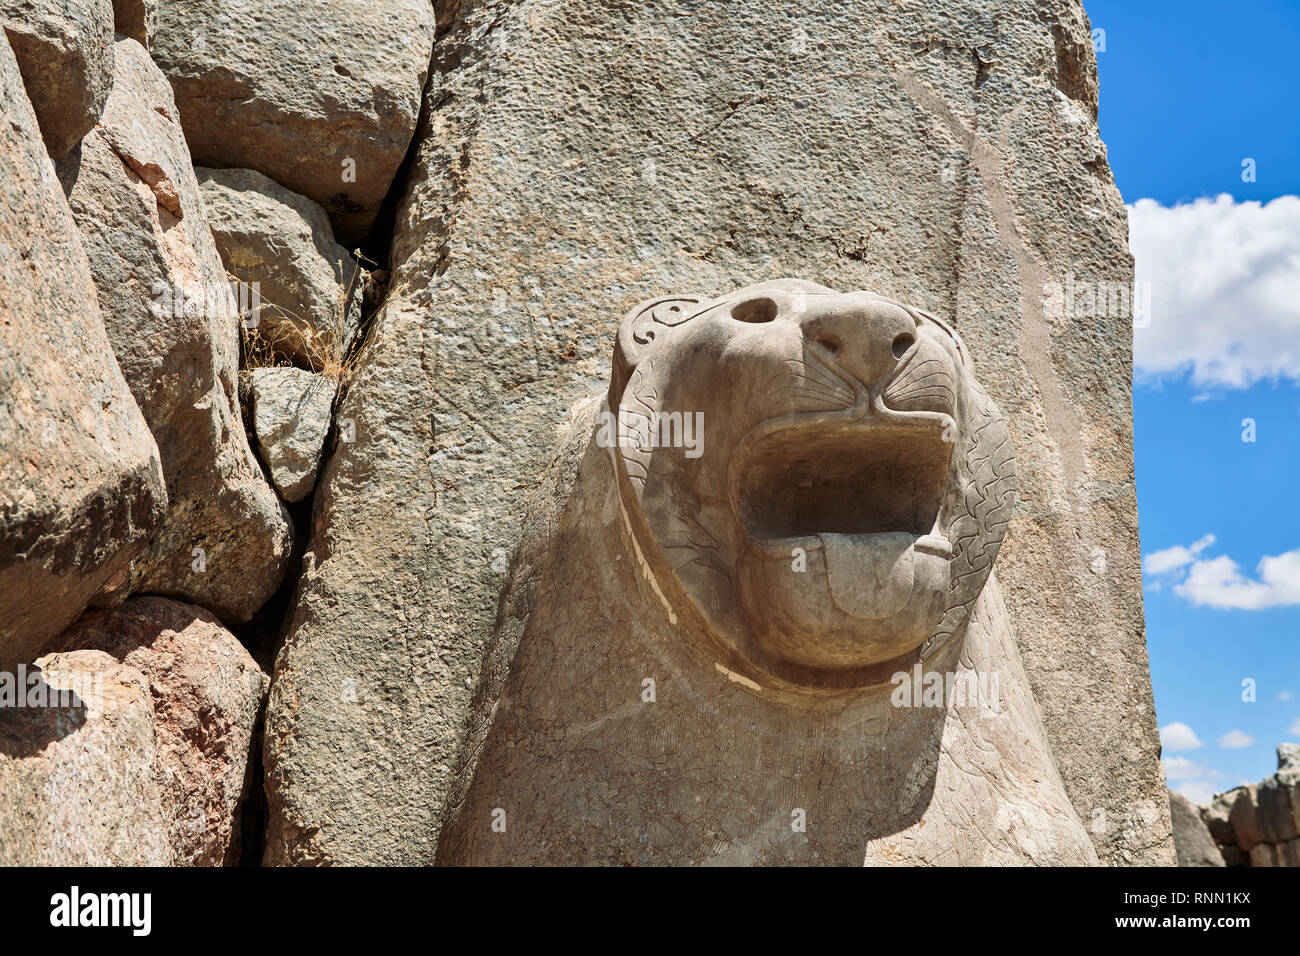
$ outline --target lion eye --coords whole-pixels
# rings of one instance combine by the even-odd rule
[[[893,340],[892,347],[892,353],[895,359],[901,359],[915,341],[915,337],[908,333],[901,333]]]
[[[748,323],[764,323],[773,321],[777,317],[778,306],[772,299],[764,297],[747,301],[734,306],[731,311],[731,317],[736,320]]]

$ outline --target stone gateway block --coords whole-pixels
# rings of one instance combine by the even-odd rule
[[[601,750],[639,733],[640,682],[657,680],[661,725],[749,754],[748,768],[812,773],[736,729],[751,721],[790,742],[818,729],[785,727],[745,680],[771,693],[770,673],[795,686],[798,667],[851,673],[923,646],[961,616],[985,660],[1007,663],[1003,691],[1017,700],[1013,720],[1042,725],[1028,756],[1046,793],[1037,811],[1015,790],[962,795],[949,810],[957,820],[974,799],[999,836],[955,850],[960,858],[1098,860],[1107,864],[1172,864],[1175,858],[1145,649],[1132,449],[1132,319],[1123,309],[1063,307],[1064,292],[1132,285],[1126,215],[1096,126],[1097,80],[1088,22],[1078,0],[1025,4],[832,0],[795,4],[779,19],[764,2],[511,4],[459,3],[441,26],[429,89],[393,236],[390,291],[336,415],[355,424],[355,441],[338,443],[320,473],[307,562],[268,704],[268,862],[385,863],[484,858],[460,806],[506,812],[506,834],[527,826],[525,803],[492,805],[470,741],[526,739],[533,733],[593,734]],[[619,319],[645,300],[687,294],[707,303],[789,275],[842,294],[860,289],[939,318],[959,335],[1014,450],[1018,502],[1000,536],[996,571],[955,569],[965,532],[940,529],[955,557],[918,532],[954,460],[928,438],[900,443],[897,477],[907,494],[885,494],[857,467],[778,471],[777,446],[755,447],[735,544],[798,541],[815,525],[826,533],[807,566],[834,590],[805,595],[774,586],[761,549],[720,568],[734,584],[707,591],[709,555],[689,501],[646,488],[645,519],[670,523],[673,579],[685,582],[672,613],[703,606],[718,653],[673,684],[661,626],[665,606],[642,571],[645,534],[623,527],[605,449],[585,457],[599,410],[581,403],[606,390]],[[712,848],[690,843],[710,815],[691,806],[700,777],[645,795],[645,818],[674,831],[646,837],[676,858],[867,858],[924,858],[936,848],[903,838],[947,758],[922,748],[892,837],[847,812],[888,795],[838,793],[829,818],[852,823],[841,844],[781,844],[795,807],[817,818],[796,783],[788,796],[764,792],[751,769],[734,777],[756,810],[730,805]],[[497,709],[498,729],[476,737],[492,708],[471,703],[506,675],[482,669],[489,639],[522,655],[488,666],[594,685],[569,703]],[[825,526],[817,509],[852,483],[893,510],[880,525]],[[835,739],[844,773],[886,758],[869,750],[893,735],[867,708]],[[652,736],[622,766],[629,777],[674,763],[668,743]],[[810,630],[783,637],[751,619],[757,607],[791,618],[810,608]],[[590,527],[558,525],[571,499],[611,508]],[[949,376],[956,362],[942,334],[916,336]],[[549,575],[544,561],[564,541],[572,545],[572,578]],[[971,591],[971,603],[937,606],[944,573]],[[810,483],[803,510],[762,489]],[[947,401],[919,386],[887,408]],[[838,460],[839,435],[798,436]],[[578,552],[594,545],[615,565],[598,573]],[[630,846],[596,848],[592,859],[637,858]],[[550,739],[552,754],[571,759],[573,742]],[[919,749],[931,734],[915,726],[903,735]],[[612,574],[629,604],[608,604]],[[858,624],[900,614],[907,627]],[[807,387],[839,396],[834,376]],[[543,509],[534,494],[544,485],[558,497]],[[701,458],[713,454],[707,414]],[[722,422],[750,406],[713,410]],[[591,826],[610,820],[593,804]]]

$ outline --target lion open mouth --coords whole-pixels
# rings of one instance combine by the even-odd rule
[[[739,462],[737,488],[738,511],[749,533],[760,543],[784,543],[785,539],[835,534],[857,536],[902,532],[918,537],[933,533],[947,481],[952,443],[944,442],[937,428],[851,424],[792,426],[753,441]]]
[[[935,427],[852,424],[805,424],[782,428],[750,441],[737,462],[733,501],[753,547],[765,560],[790,562],[795,548],[823,551],[831,594],[843,611],[857,617],[879,619],[891,616],[906,604],[912,592],[916,553],[951,558],[952,547],[936,527],[947,482],[952,447]]]

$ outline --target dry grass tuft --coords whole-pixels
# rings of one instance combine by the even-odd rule
[[[241,321],[241,368],[246,369],[304,366],[310,371],[342,384],[349,380],[358,360],[367,321],[365,316],[346,354],[342,346],[347,326],[348,304],[359,281],[365,281],[359,252],[352,273],[346,286],[340,292],[331,325],[325,328],[315,328],[310,320],[289,307],[263,299],[260,303],[260,322],[251,329]],[[241,281],[232,275],[231,280]]]

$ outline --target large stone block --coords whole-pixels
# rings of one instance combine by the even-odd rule
[[[791,274],[842,290],[869,289],[951,319],[967,343],[989,392],[1006,415],[1020,467],[1021,498],[998,563],[1011,626],[1068,796],[1105,863],[1171,864],[1175,860],[1146,658],[1132,455],[1131,313],[1061,302],[1063,289],[1132,287],[1126,216],[1096,126],[1096,78],[1089,26],[1078,0],[1001,4],[839,0],[790,4],[779,19],[766,2],[521,5],[485,0],[460,4],[435,50],[435,73],[393,245],[393,287],[337,416],[355,423],[355,442],[339,444],[322,472],[306,573],[277,670],[268,718],[267,760],[272,822],[268,860],[425,863],[435,852],[440,818],[460,759],[461,731],[528,492],[552,455],[555,429],[576,401],[602,389],[618,317],[640,300],[685,290],[707,296]]]
[[[1244,852],[1249,854],[1263,839],[1258,817],[1257,785],[1248,785],[1237,789],[1229,814],[1229,821],[1232,831],[1234,843]]]
[[[1277,865],[1283,867],[1300,867],[1300,838],[1295,838],[1275,846]]]
[[[75,619],[103,583],[122,574],[162,520],[167,501],[156,444],[118,366],[106,335],[88,263],[74,222],[46,151],[9,45],[0,36],[0,97],[5,103],[6,119],[0,129],[0,373],[0,668],[32,660],[41,647]]]
[[[50,156],[60,159],[95,125],[105,104],[113,80],[114,0],[0,0],[0,21],[14,53]]]
[[[250,395],[253,413],[253,426],[262,458],[268,469],[273,483],[286,502],[295,503],[307,498],[314,488],[325,442],[332,421],[331,414],[338,383],[300,368],[256,368],[250,372]]]
[[[1250,867],[1275,867],[1279,866],[1277,849],[1274,845],[1267,843],[1257,843],[1249,850]]]
[[[159,0],[154,56],[172,83],[194,160],[201,166],[252,168],[325,207],[341,240],[353,244],[368,233],[409,146],[416,124],[434,36],[434,13],[428,0],[383,0],[377,3],[328,0],[307,5],[290,0],[233,5],[217,0]]]
[[[1225,865],[1224,859],[1201,815],[1197,806],[1177,792],[1170,791],[1171,818],[1178,865],[1184,867],[1195,867],[1199,866],[1220,867]]]
[[[317,372],[336,371],[356,332],[360,317],[360,276],[357,264],[349,252],[336,243],[326,215],[319,205],[286,189],[256,171],[237,169],[201,169],[196,170],[213,236],[227,271],[246,284],[257,283],[259,306],[256,334],[279,354],[293,361],[298,367]]]
[[[174,596],[200,604],[230,621],[245,621],[278,589],[290,556],[291,528],[284,507],[268,484],[248,444],[238,404],[238,313],[213,239],[168,83],[136,40],[122,39],[116,45],[116,80],[100,124],[58,168],[88,255],[112,347],[158,445],[170,499],[166,522],[126,579],[115,583],[104,600],[146,591]]]
[[[91,611],[64,633],[25,681],[28,698],[46,706],[5,706],[0,712],[0,860],[5,865],[219,865],[229,862],[247,779],[253,735],[267,679],[234,635],[203,609],[161,598],[144,597],[107,611]]]
[[[1240,795],[1240,787],[1223,793],[1217,794],[1209,805],[1203,808],[1202,817],[1213,839],[1220,845],[1234,843],[1234,838],[1230,821],[1232,807]]]
[[[1283,844],[1300,837],[1300,764],[1296,759],[1296,745],[1284,744],[1278,747],[1278,772],[1256,785],[1257,817],[1261,838],[1273,844]]]

